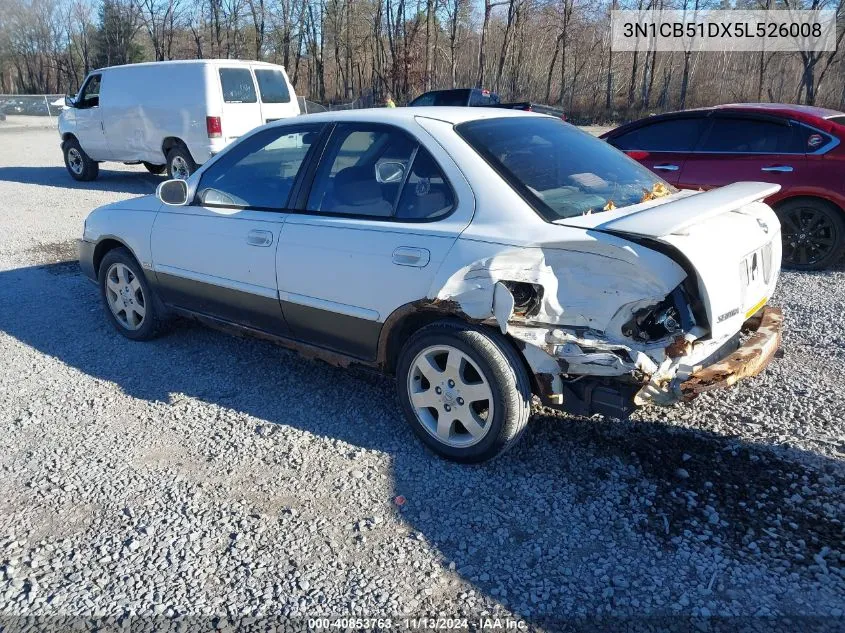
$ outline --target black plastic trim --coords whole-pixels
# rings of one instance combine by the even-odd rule
[[[287,322],[296,338],[317,346],[369,361],[376,360],[379,339],[383,323],[282,300],[281,305]]]
[[[284,318],[280,302],[277,297],[268,297],[157,271],[157,291],[166,305],[191,311],[229,321],[277,335],[289,335],[291,331]]]

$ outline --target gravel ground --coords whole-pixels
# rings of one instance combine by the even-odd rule
[[[845,605],[845,392],[842,387],[845,352],[845,271],[784,275],[775,301],[786,313],[784,355],[762,376],[689,405],[644,411],[628,422],[574,418],[539,409],[519,447],[492,463],[473,468],[444,462],[424,451],[400,417],[391,381],[361,370],[343,370],[305,360],[272,345],[182,323],[151,344],[132,343],[114,333],[103,314],[96,288],[79,274],[72,243],[91,207],[153,190],[158,179],[138,168],[108,165],[95,183],[74,183],[64,171],[55,130],[0,129],[0,408],[0,545],[0,631],[17,616],[297,616],[323,614],[370,616],[514,614],[533,626],[555,631],[584,617],[594,631],[597,617],[664,617],[662,624],[692,621],[703,631],[721,616],[747,616],[730,622],[730,630],[759,623],[762,630],[842,630]]]

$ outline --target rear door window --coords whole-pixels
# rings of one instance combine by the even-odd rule
[[[692,151],[695,147],[703,130],[706,121],[705,117],[687,117],[660,121],[644,125],[622,135],[609,140],[610,144],[622,150],[640,150],[654,152],[685,152]]]
[[[327,146],[310,193],[307,206],[309,210],[332,214],[389,217],[393,215],[395,204],[416,144],[410,137],[400,130],[383,126],[360,126],[352,124],[337,125]]]
[[[794,129],[786,122],[781,123],[774,121],[740,117],[714,117],[710,129],[697,150],[701,152],[722,153],[741,153],[764,154],[791,153],[804,153],[800,136],[794,133]]]
[[[282,72],[276,69],[255,69],[255,74],[258,84],[261,99],[263,103],[288,103],[291,99],[286,80]]]
[[[384,125],[342,124],[336,127],[328,143],[310,191],[307,210],[327,214],[366,216],[384,219],[394,218],[407,221],[430,220],[446,216],[455,206],[455,197],[450,184],[432,156],[404,131]]]
[[[256,103],[257,99],[251,71],[246,68],[220,68],[219,73],[224,101],[227,103]]]
[[[451,187],[441,169],[428,151],[421,147],[417,151],[410,170],[398,201],[395,215],[396,219],[417,220],[430,220],[444,216],[450,212],[454,206],[455,200]]]

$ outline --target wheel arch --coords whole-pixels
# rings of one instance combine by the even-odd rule
[[[785,204],[801,200],[816,201],[822,202],[832,207],[842,215],[845,220],[845,209],[840,202],[836,200],[818,193],[797,192],[778,199],[771,204],[772,208],[776,210]]]
[[[193,154],[188,146],[181,138],[173,136],[168,136],[163,139],[161,149],[166,163],[168,152],[175,147],[183,147],[195,161]]]
[[[482,323],[478,320],[469,318],[448,302],[426,300],[406,304],[395,310],[385,322],[380,333],[376,363],[381,370],[388,375],[395,376],[399,355],[405,343],[414,333],[431,324],[440,321],[450,321],[472,326],[488,332],[495,338],[505,341],[516,354],[528,375],[533,393],[540,394],[537,379],[524,354],[523,349],[511,336],[502,336],[497,328]]]
[[[97,278],[99,278],[100,266],[107,253],[117,248],[124,248],[128,251],[138,264],[140,269],[144,272],[139,259],[132,249],[126,243],[114,236],[109,235],[101,238],[97,243],[94,249],[93,258],[93,268]]]

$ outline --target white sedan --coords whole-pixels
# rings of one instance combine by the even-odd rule
[[[626,417],[639,405],[669,405],[762,371],[780,344],[781,312],[766,305],[777,283],[781,254],[779,220],[761,200],[775,192],[778,185],[743,182],[705,193],[679,192],[614,148],[552,117],[486,108],[398,108],[307,115],[258,128],[216,156],[188,179],[162,182],[157,194],[99,207],[88,216],[80,246],[80,267],[100,286],[106,314],[119,333],[134,340],[151,339],[174,313],[257,335],[332,363],[370,365],[396,377],[401,406],[416,434],[434,451],[455,461],[478,462],[501,454],[519,438],[529,420],[532,398],[575,414]]]

